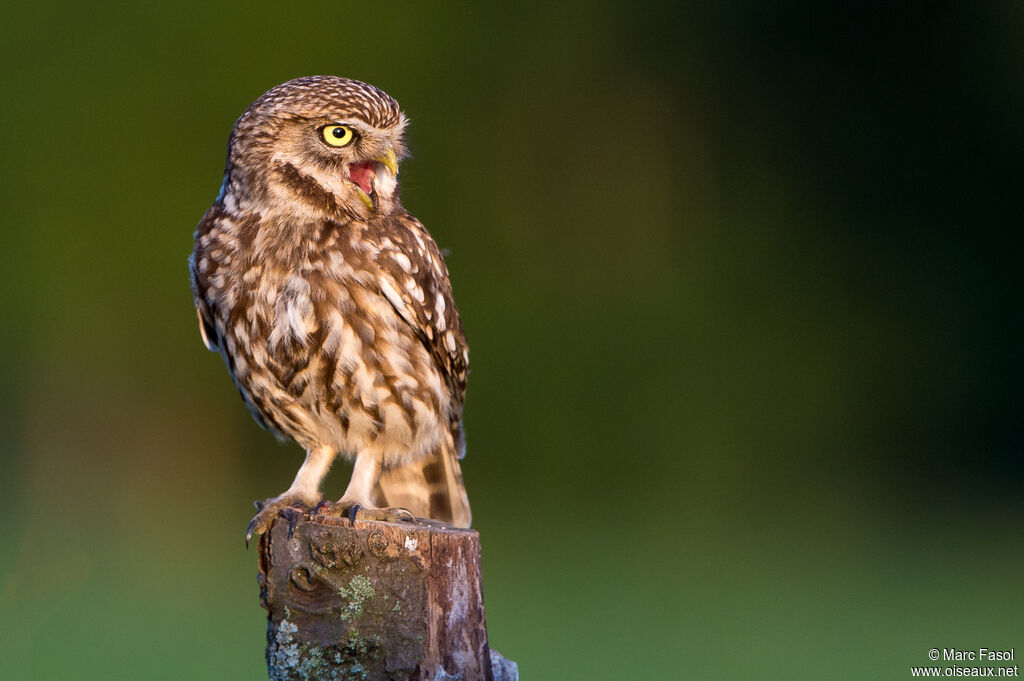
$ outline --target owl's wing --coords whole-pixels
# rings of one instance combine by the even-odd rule
[[[468,350],[461,320],[453,298],[448,271],[440,251],[433,239],[420,222],[404,211],[392,216],[386,229],[380,236],[381,247],[378,256],[380,290],[401,317],[413,328],[445,377],[454,404],[451,412],[455,418],[460,418],[465,392],[468,367]],[[463,452],[461,422],[451,424],[460,458]]]
[[[209,313],[204,303],[196,308],[201,338],[206,348],[210,351],[215,352],[220,351],[216,341],[216,333],[211,320],[209,318]]]
[[[196,245],[195,250],[189,258],[189,267],[193,294],[201,337],[206,349],[215,352],[219,351],[217,334],[212,313],[207,303],[206,296],[206,278],[198,270],[197,264],[200,259],[201,237],[209,232],[219,212],[215,204],[204,216],[197,227],[195,237]]]

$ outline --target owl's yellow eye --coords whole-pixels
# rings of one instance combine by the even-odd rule
[[[334,147],[342,147],[351,143],[354,139],[356,135],[355,131],[350,127],[343,125],[328,125],[321,129],[322,137],[327,144]]]

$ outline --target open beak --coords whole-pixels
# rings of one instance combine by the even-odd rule
[[[392,189],[398,172],[398,160],[393,148],[388,148],[386,152],[371,162],[352,163],[348,168],[346,179],[353,184],[357,195],[367,208],[371,210],[377,210],[377,198],[376,189],[379,182],[388,183]],[[385,168],[390,175],[390,178],[386,177],[384,172]]]

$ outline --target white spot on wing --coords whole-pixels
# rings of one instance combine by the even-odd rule
[[[444,332],[446,329],[446,320],[444,316],[446,305],[444,297],[438,292],[435,302],[435,307],[437,315],[436,325],[439,332]]]
[[[411,262],[409,258],[403,253],[392,253],[391,256],[393,260],[398,263],[401,268],[407,273],[411,273]]]
[[[412,277],[409,277],[406,282],[405,286],[408,292],[420,303],[424,303],[425,299],[424,292]]]
[[[400,294],[392,285],[388,278],[381,278],[379,281],[381,288],[385,296],[397,309],[401,310],[405,304]]]

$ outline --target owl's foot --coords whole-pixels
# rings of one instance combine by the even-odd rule
[[[334,502],[325,500],[320,502],[312,511],[312,515],[322,515],[340,517],[347,517],[353,526],[356,519],[395,523],[408,522],[415,522],[415,516],[407,509],[399,507],[377,508],[364,506],[357,502],[349,500],[343,497],[340,501]]]
[[[297,497],[285,494],[280,496],[261,501],[253,502],[259,511],[253,518],[246,531],[245,540],[246,548],[254,535],[261,535],[268,531],[271,525],[277,517],[285,518],[289,524],[289,538],[292,533],[297,522],[310,512],[311,505]]]

